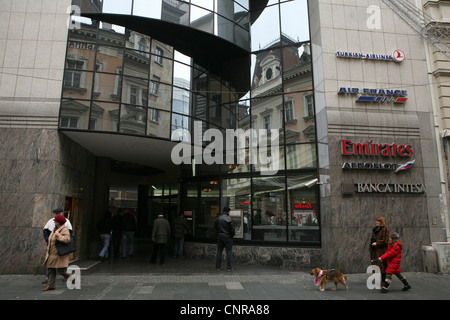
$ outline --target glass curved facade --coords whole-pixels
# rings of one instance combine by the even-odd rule
[[[165,0],[105,0],[87,3],[83,12],[83,1],[74,1],[74,5],[81,5],[81,12],[96,13],[96,18],[78,17],[77,26],[69,31],[59,124],[60,130],[104,132],[175,141],[186,141],[186,134],[191,134],[191,143],[197,129],[200,137],[200,154],[194,152],[180,164],[180,186],[176,193],[179,203],[177,210],[185,211],[192,223],[193,239],[199,241],[214,241],[213,220],[224,206],[230,206],[238,232],[236,237],[244,242],[282,243],[298,245],[320,245],[320,220],[318,187],[312,183],[317,176],[317,158],[315,114],[307,0],[278,1],[222,0],[195,0],[187,1]],[[200,42],[191,44],[192,51],[180,45],[183,34],[169,44],[159,37],[126,24],[112,23],[115,14],[137,16],[184,27],[187,33],[193,29],[217,38],[219,45],[234,46],[247,53],[238,61],[247,61],[238,66],[247,76],[245,85],[239,85],[240,73],[224,70],[236,62],[235,57],[198,57],[212,55]],[[155,186],[149,196],[150,202],[162,199],[157,210],[164,209],[165,198],[170,199],[176,194],[164,194],[157,190],[176,190],[172,181],[165,186]],[[238,144],[239,137],[232,138],[230,154],[226,139],[230,133],[244,133],[244,144]],[[210,132],[222,134],[223,140],[219,145],[217,135],[209,136]],[[256,150],[251,143],[253,133],[257,135]],[[113,14],[103,20],[102,14]],[[168,153],[167,161],[173,160]]]

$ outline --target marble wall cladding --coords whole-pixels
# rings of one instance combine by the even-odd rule
[[[280,247],[234,245],[232,251],[232,265],[234,265],[277,266],[285,268],[308,269],[321,265],[321,249],[296,248]],[[185,255],[190,258],[211,261],[212,268],[215,268],[215,263],[217,248],[216,244],[185,242]],[[222,254],[225,256],[225,249]]]
[[[406,160],[392,157],[386,158],[376,158],[364,156],[341,156],[340,139],[349,138],[356,143],[366,143],[369,139],[362,137],[343,137],[329,136],[330,156],[330,182],[332,191],[329,199],[321,201],[321,227],[323,255],[323,263],[350,272],[364,272],[370,263],[368,249],[371,230],[375,225],[375,218],[382,215],[387,219],[388,228],[399,233],[404,246],[402,267],[409,271],[421,271],[423,267],[421,255],[421,246],[430,244],[428,213],[428,205],[429,199],[426,192],[419,194],[356,193],[349,195],[344,195],[342,191],[342,183],[425,183],[421,153],[421,145],[419,139],[410,139],[390,137],[378,137],[373,140],[377,143],[384,143],[411,144],[414,151],[414,157],[416,161],[413,168],[403,172],[396,173],[392,170],[385,171],[377,170],[344,170],[341,165],[345,162],[374,162],[403,164]]]
[[[91,213],[94,176],[95,157],[68,138],[54,130],[7,128],[0,128],[1,145],[0,154],[0,216],[1,243],[0,254],[3,258],[0,264],[0,274],[15,273],[35,273],[42,269],[45,245],[42,235],[42,230],[47,221],[53,217],[52,209],[59,207],[63,209],[66,196],[80,199],[79,214],[72,223],[75,229],[81,229],[84,224],[90,223],[89,217]]]

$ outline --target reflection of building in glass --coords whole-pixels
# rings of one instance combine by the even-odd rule
[[[241,216],[246,215],[246,241],[251,241],[254,234],[262,233],[257,240],[290,242],[294,238],[287,236],[292,227],[292,207],[295,203],[295,199],[288,203],[285,198],[287,187],[284,170],[308,170],[306,174],[299,174],[290,188],[301,194],[303,188],[313,200],[317,195],[306,189],[304,182],[310,180],[316,173],[314,109],[312,93],[311,55],[308,42],[295,40],[280,32],[277,40],[264,40],[271,43],[253,54],[256,63],[249,64],[249,52],[246,58],[203,56],[201,39],[192,47],[181,46],[155,31],[145,34],[128,26],[127,22],[115,23],[112,17],[91,15],[90,23],[84,21],[79,29],[70,30],[60,123],[61,129],[113,132],[177,141],[186,140],[186,129],[194,145],[195,129],[200,129],[202,135],[209,129],[230,130],[257,131],[276,129],[279,134],[279,146],[273,149],[268,135],[268,149],[255,149],[266,154],[270,161],[264,163],[250,161],[249,139],[253,136],[247,136],[247,145],[242,146],[235,142],[236,153],[231,161],[223,154],[223,160],[210,165],[202,163],[186,164],[181,172],[181,191],[190,184],[201,193],[193,197],[201,202],[191,202],[190,196],[196,193],[184,191],[179,199],[181,208],[185,207],[193,212],[193,239],[214,240],[212,224],[218,209],[226,205],[238,209],[242,208]],[[219,36],[219,45],[231,42],[239,53],[238,47],[249,49],[250,4],[246,2],[220,1],[205,1],[188,3],[177,1],[161,1],[161,21],[169,21],[168,29],[177,25],[185,25],[201,31],[198,35],[210,41],[211,37]],[[266,170],[275,160],[279,162],[277,177],[256,179],[261,170]],[[248,82],[244,83],[237,72],[226,72],[228,61],[241,71],[247,72]],[[114,12],[114,1],[104,1],[103,13]],[[305,238],[300,236],[294,240],[319,244],[318,232],[316,237]],[[136,2],[132,12],[138,16],[146,16],[140,9],[145,9]],[[264,6],[254,5],[253,21],[261,14]],[[263,226],[276,225],[278,237],[271,237],[272,231]],[[207,148],[211,142],[200,138],[200,145]],[[262,221],[254,214],[262,209],[264,216]],[[222,145],[213,152],[225,152],[226,146]],[[285,7],[277,5],[269,10],[275,12]],[[303,9],[304,2],[298,1],[298,10]],[[242,207],[236,197],[246,199]],[[239,156],[243,151],[245,163]],[[212,49],[205,45],[205,53]],[[257,138],[259,148],[263,140]],[[263,210],[270,205],[271,210]]]

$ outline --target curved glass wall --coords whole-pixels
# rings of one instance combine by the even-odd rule
[[[59,123],[60,129],[105,132],[143,136],[150,138],[181,141],[197,130],[202,138],[200,151],[181,165],[180,209],[191,217],[194,240],[214,242],[213,220],[224,206],[231,207],[238,232],[236,238],[245,242],[283,243],[298,245],[320,245],[319,187],[311,183],[317,176],[316,132],[307,0],[278,1],[268,0],[265,10],[252,11],[252,0],[195,0],[187,1],[165,0],[148,1],[140,0],[103,0],[103,13],[127,14],[168,21],[207,32],[248,50],[250,82],[246,91],[237,91],[230,81],[195,63],[195,57],[187,56],[171,46],[127,27],[81,17],[78,28],[69,29],[69,34]],[[218,60],[214,64],[227,66],[229,62]]]

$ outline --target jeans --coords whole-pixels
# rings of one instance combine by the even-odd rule
[[[217,242],[216,266],[216,269],[221,269],[221,266],[222,254],[224,247],[226,250],[226,255],[227,269],[231,271],[231,265],[232,249],[233,239],[228,237],[218,237]]]
[[[106,258],[110,257],[109,256],[108,248],[109,248],[110,241],[111,235],[109,234],[101,234],[100,236],[103,243],[103,248],[99,254],[99,256]]]
[[[122,251],[122,257],[125,258],[127,250],[126,251],[127,245],[127,239],[129,242],[129,255],[132,255],[133,253],[133,247],[134,231],[122,231],[122,246],[123,244]]]
[[[180,257],[184,256],[183,255],[184,237],[180,237],[182,238],[175,238],[174,256],[175,258]]]

